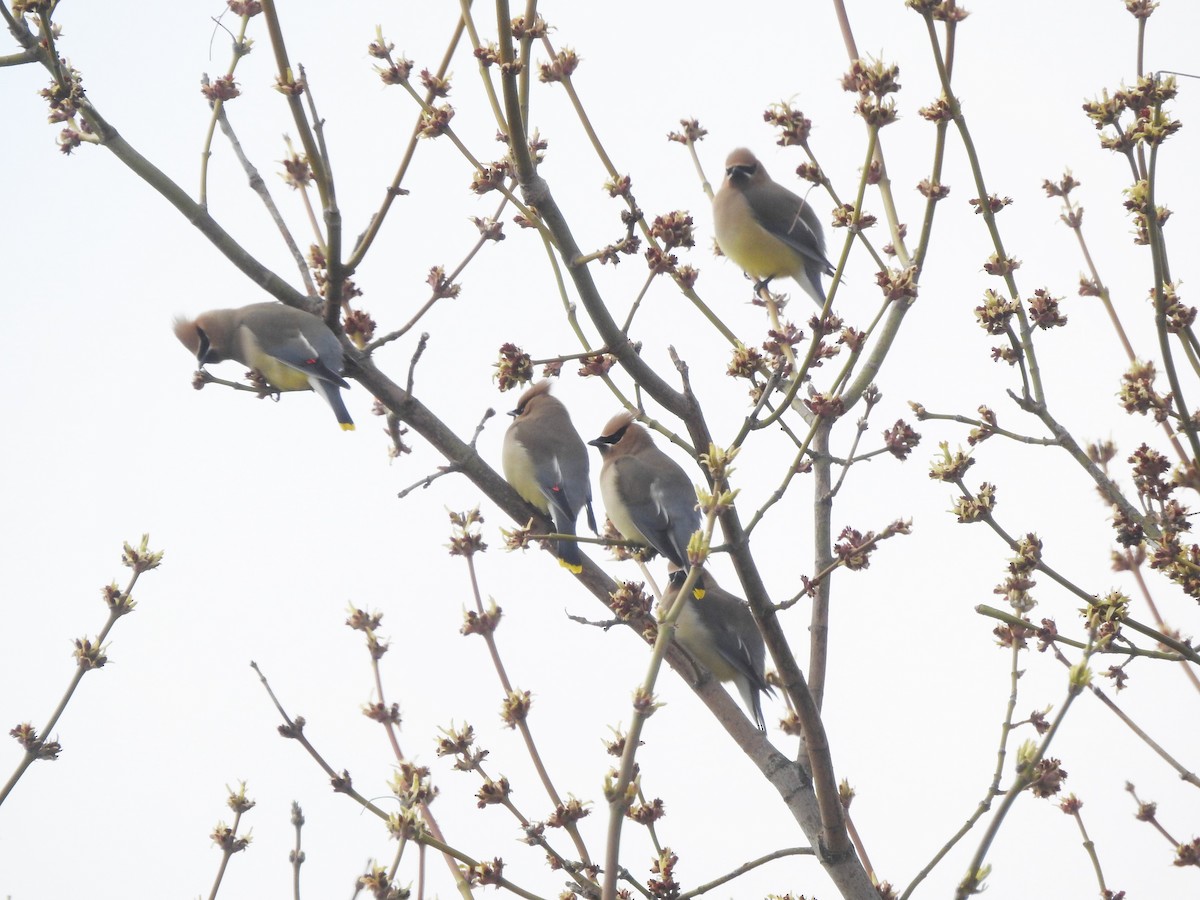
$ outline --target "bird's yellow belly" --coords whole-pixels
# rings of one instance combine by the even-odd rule
[[[259,352],[251,355],[250,362],[252,368],[258,370],[269,383],[278,390],[285,391],[307,390],[311,388],[307,374],[283,363],[271,356]]]
[[[748,274],[759,280],[788,276],[795,277],[804,270],[804,261],[801,255],[759,227],[755,226],[734,237],[727,236],[724,242],[720,244],[722,252]]]
[[[515,439],[506,439],[503,447],[502,464],[505,478],[521,497],[545,513],[549,513],[549,503],[542,493],[531,458],[519,441]]]

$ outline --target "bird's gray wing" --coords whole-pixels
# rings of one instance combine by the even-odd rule
[[[576,535],[576,520],[580,508],[586,503],[589,511],[589,522],[594,522],[594,515],[591,511],[589,468],[586,449],[578,435],[567,420],[566,429],[555,426],[540,433],[543,445],[534,464],[534,476],[538,489],[547,502],[556,532],[568,535]],[[556,548],[559,558],[575,571],[583,563],[579,546],[575,541],[563,540],[557,543]]]
[[[750,210],[756,222],[771,234],[808,259],[818,264],[822,272],[831,277],[835,269],[825,255],[825,247],[819,219],[811,204],[776,182],[769,182],[749,187],[744,192]]]
[[[560,427],[546,430],[541,436],[549,451],[545,459],[534,467],[539,488],[553,510],[557,509],[567,516],[573,524],[581,508],[587,503],[590,507],[591,494],[589,463],[585,445],[567,422],[568,431]]]
[[[597,533],[595,514],[592,505],[592,498],[589,461],[585,445],[572,430],[572,434],[566,435],[561,447],[556,447],[555,460],[558,476],[558,486],[553,495],[546,494],[552,508],[562,508],[569,516],[573,526],[581,508],[586,509],[588,524],[593,533]]]
[[[690,601],[685,612],[691,611],[711,637],[710,647],[731,670],[732,678],[759,728],[765,730],[765,720],[762,712],[761,693],[775,694],[764,678],[765,650],[749,608],[740,599],[717,587],[709,585],[702,596]],[[745,635],[755,635],[755,640],[749,642]]]
[[[344,354],[338,339],[319,319],[301,311],[285,307],[261,311],[261,318],[258,310],[249,308],[243,318],[243,324],[257,335],[271,334],[274,339],[269,346],[259,343],[264,352],[307,375],[348,389],[350,385],[341,376]],[[280,327],[279,313],[284,311],[289,318],[285,327]],[[303,316],[313,319],[312,323],[304,322]]]
[[[774,694],[773,688],[767,683],[763,674],[764,658],[756,658],[751,648],[740,636],[738,632],[731,628],[721,627],[726,639],[716,642],[718,650],[726,661],[749,681],[754,688],[772,695]],[[738,605],[745,614],[746,618],[753,624],[749,610],[739,601]],[[704,601],[696,601],[699,607]]]
[[[687,545],[692,533],[699,528],[700,518],[696,506],[695,490],[682,471],[674,467],[654,472],[635,457],[626,457],[616,461],[618,468],[618,486],[634,524],[656,551],[683,569],[688,566]]]

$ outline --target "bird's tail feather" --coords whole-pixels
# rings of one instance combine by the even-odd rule
[[[340,390],[335,384],[314,377],[309,379],[311,385],[314,391],[322,396],[330,406],[334,412],[338,422],[343,430],[351,431],[355,429],[354,423],[342,398]]]
[[[582,556],[578,543],[572,540],[561,540],[556,543],[556,554],[562,564],[576,574],[582,571]],[[564,510],[554,507],[552,511],[556,531],[561,534],[576,535],[576,525],[574,520],[570,519]]]

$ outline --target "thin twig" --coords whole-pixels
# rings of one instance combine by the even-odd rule
[[[1042,740],[1026,758],[1020,759],[1013,781],[1007,789],[966,870],[966,874],[956,890],[955,900],[965,900],[969,895],[978,893],[986,873],[983,865],[987,854],[1004,820],[1018,798],[1031,785],[1036,764],[1043,759],[1075,699],[1083,691],[1075,676],[1077,670],[1082,673],[1088,655],[1085,651],[1084,661],[1072,669],[1065,698]]]
[[[293,900],[300,900],[300,877],[301,867],[306,857],[302,849],[301,839],[303,826],[305,822],[302,810],[298,802],[293,800],[291,810],[291,822],[295,830],[295,846],[289,854],[289,859],[293,869]]]
[[[142,573],[158,567],[163,553],[148,550],[148,535],[143,535],[138,548],[125,543],[122,563],[133,570],[125,589],[120,591],[114,583],[103,591],[103,595],[109,611],[108,618],[95,639],[80,638],[75,641],[76,670],[57,705],[39,732],[26,724],[19,725],[11,732],[23,748],[24,752],[13,773],[0,790],[0,807],[22,776],[36,760],[56,760],[62,746],[50,737],[85,674],[104,666],[107,661],[105,641],[118,619],[134,611],[136,605],[132,598],[132,591]]]
[[[1056,438],[1042,438],[1024,435],[1009,431],[990,423],[962,415],[933,413],[922,409],[917,416],[918,421],[934,420],[939,421],[947,421],[969,425],[984,430],[987,435],[995,434],[1019,443],[1044,446],[1061,446],[1060,440]]]
[[[1166,633],[1170,630],[1161,615],[1141,571],[1141,564],[1137,562],[1132,551],[1126,549],[1124,556],[1128,570],[1134,578],[1159,630]],[[1187,678],[1196,690],[1200,692],[1200,679],[1190,664],[1185,660],[1179,659]]]
[[[694,888],[679,895],[679,900],[691,900],[730,882],[744,874],[775,860],[797,856],[808,856],[815,855],[815,850],[810,847],[791,847],[774,851],[747,862],[728,873]]]
[[[368,354],[385,345],[402,337],[415,326],[434,305],[439,300],[452,296],[442,285],[453,285],[468,265],[487,242],[494,239],[481,229],[481,234],[460,263],[448,274],[441,278],[426,301],[410,319],[403,326],[380,337],[369,343],[363,350]],[[509,199],[504,196],[492,218],[493,222],[498,221]]]
[[[248,178],[250,188],[258,195],[279,232],[283,241],[295,263],[309,295],[315,297],[318,293],[311,277],[310,269],[291,232],[268,189],[264,180],[245,152],[222,106],[217,112],[216,119]]]
[[[1196,787],[1200,787],[1200,776],[1180,763],[1138,726],[1107,695],[1101,688],[1091,682],[1087,685],[1091,693],[1115,715],[1119,718],[1126,727],[1164,761],[1179,774],[1180,779]],[[1052,646],[1052,651],[1061,664],[1069,668],[1073,665],[1056,646]]]
[[[916,888],[952,849],[974,826],[991,807],[993,799],[1001,793],[999,788],[1008,751],[1007,742],[1014,728],[1013,721],[1018,695],[1019,680],[1023,673],[1019,666],[1020,643],[1014,641],[1011,648],[1010,679],[1010,691],[1001,730],[995,769],[990,784],[972,814],[953,836],[941,847],[930,861],[913,879],[899,899],[908,900]]]
[[[329,777],[336,792],[345,794],[367,811],[386,823],[392,818],[367,798],[354,789],[348,772],[337,773],[304,734],[305,721],[302,717],[292,718],[279,701],[264,674],[255,662],[251,661],[250,665],[258,675],[260,681],[285,724],[279,731],[285,738],[297,740],[308,754]],[[416,839],[467,867],[479,866],[479,862],[445,843],[434,835],[436,824],[430,817],[428,809],[422,803],[422,814],[430,828],[429,834],[421,833]],[[519,887],[505,878],[499,878],[496,883],[526,900],[542,900],[537,894]],[[450,866],[457,875],[458,888],[465,900],[471,900],[471,893],[456,866]]]
[[[222,854],[218,869],[209,896],[209,900],[215,900],[220,887],[229,862],[234,853],[244,850],[248,842],[248,838],[237,838],[237,831],[242,813],[242,809],[236,809],[232,824],[220,842],[222,850]]]
[[[430,336],[428,332],[423,332],[420,336],[416,347],[410,361],[405,391],[409,394],[413,393],[416,366],[427,348]]]
[[[1057,633],[1049,634],[1033,625],[1029,620],[986,605],[981,604],[974,607],[975,613],[1004,622],[1009,625],[1037,633],[1039,640],[1055,643],[1079,649],[1086,649],[1087,644]],[[1110,644],[1106,646],[1094,648],[1093,652],[1100,655],[1113,654],[1129,657],[1143,657],[1173,661],[1184,661],[1179,653],[1144,649],[1129,645],[1114,646]]]
[[[202,163],[198,201],[201,206],[207,207],[207,181],[212,143],[218,118],[223,114],[224,100],[218,97],[210,102],[212,112],[202,148]],[[238,35],[234,36],[229,30],[225,29],[233,38],[232,58],[224,77],[231,82],[239,60],[250,51],[244,37],[251,17],[243,14],[240,19]],[[209,87],[210,81],[205,74],[202,79],[203,87]],[[219,27],[224,28],[219,19],[213,19]]]
[[[397,495],[398,499],[402,499],[417,489],[428,488],[435,480],[446,475],[464,471],[464,467],[459,463],[450,463],[439,467],[435,472],[401,490]],[[488,408],[477,425],[468,445],[470,453],[474,454],[477,440],[485,429],[486,423],[495,413],[494,409]]]
[[[515,716],[511,723],[521,734],[528,755],[533,764],[543,788],[556,809],[566,809],[552,781],[533,736],[527,718],[523,716]],[[500,683],[507,697],[513,694],[514,690],[503,663],[493,629],[484,629],[482,633]],[[472,594],[479,616],[486,616],[472,554],[465,554]],[[591,865],[591,860],[581,834],[575,822],[568,820],[563,824],[574,844],[580,859],[586,867]],[[588,887],[596,888],[594,883]]]

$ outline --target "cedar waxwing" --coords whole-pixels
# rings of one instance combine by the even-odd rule
[[[821,285],[821,274],[833,276],[834,268],[825,255],[825,243],[820,220],[809,203],[772,179],[749,149],[739,148],[730,153],[726,161],[726,176],[713,201],[714,229],[717,243],[725,255],[760,283],[776,277],[791,276],[822,307],[826,298]]]
[[[695,593],[703,595],[690,598],[676,622],[676,640],[720,681],[734,683],[760,731],[766,731],[760,695],[765,692],[773,697],[774,691],[764,678],[765,648],[763,639],[748,607],[742,600],[719,587],[711,575],[702,570],[695,583]],[[668,608],[673,604],[688,573],[683,568],[670,572],[669,580],[662,602]]]
[[[504,436],[502,466],[506,479],[524,499],[552,518],[557,533],[575,535],[578,512],[586,506],[588,524],[594,533],[597,529],[592,503],[587,450],[572,423],[566,407],[549,393],[551,382],[544,380],[530,387],[522,394],[515,409],[508,414],[515,418]],[[557,543],[556,551],[562,565],[577,574],[583,570],[578,543],[564,540]]]
[[[214,310],[202,313],[193,320],[177,318],[174,324],[175,335],[196,357],[199,366],[231,359],[260,372],[271,387],[279,391],[313,390],[324,398],[332,408],[343,430],[354,430],[354,425],[338,390],[351,387],[341,376],[344,366],[343,348],[337,338],[321,319],[304,311],[274,302],[263,302],[236,309]]]
[[[600,437],[588,443],[597,447],[603,458],[600,486],[608,517],[623,537],[649,545],[668,560],[681,568],[688,565],[687,547],[692,534],[701,527],[695,488],[683,469],[655,445],[648,431],[635,422],[632,414],[623,411],[608,422]]]

